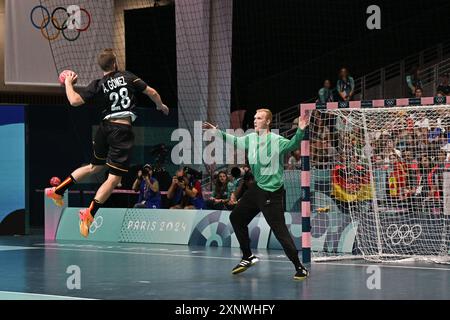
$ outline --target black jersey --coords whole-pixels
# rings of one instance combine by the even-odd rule
[[[103,108],[102,114],[103,119],[107,119],[131,117],[133,122],[136,118],[135,110],[136,104],[136,94],[144,91],[147,86],[145,82],[130,72],[126,71],[114,71],[104,76],[103,78],[92,81],[80,94],[80,95],[86,103],[95,99],[96,103]]]

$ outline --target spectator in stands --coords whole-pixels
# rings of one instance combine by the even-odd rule
[[[384,161],[381,155],[377,154],[374,154],[372,157],[372,161],[374,165],[377,169],[382,168],[385,166]]]
[[[328,140],[326,140],[323,142],[324,156],[325,162],[329,164],[334,164],[334,163],[338,158],[338,153],[336,149],[332,144],[332,141]]]
[[[238,189],[243,182],[242,178],[243,179],[245,175],[250,169],[249,165],[246,164],[240,167],[234,167],[231,169],[231,173],[232,179],[231,178],[232,186],[230,197],[230,200],[228,204],[228,207],[230,211],[237,204],[238,198],[236,197],[236,193]]]
[[[347,132],[341,132],[339,135],[338,144],[338,148],[340,152],[346,155],[352,154],[353,150],[352,135]],[[312,150],[315,149],[320,149],[320,144],[316,141],[318,140],[314,141],[311,140],[311,148],[312,155],[316,154]],[[316,160],[318,159],[314,160],[312,156],[312,161],[318,161]]]
[[[408,175],[407,177],[408,170],[406,164],[402,160],[400,156],[396,153],[391,153],[389,156],[389,173],[388,178],[389,194],[392,201],[396,200],[403,201],[405,198],[407,187],[407,181]],[[398,205],[402,205],[399,202]]]
[[[418,195],[420,192],[421,175],[420,174],[419,163],[413,157],[411,151],[405,150],[403,154],[403,162],[405,166],[406,170],[406,176],[405,187],[403,190],[403,195],[405,199],[410,199],[410,202],[414,209],[414,212],[417,212],[417,209],[420,204],[421,199]]]
[[[429,152],[434,155],[438,154],[442,147],[445,146],[446,142],[446,135],[442,130],[441,128],[437,127],[436,127],[431,130],[429,130],[428,135],[429,145],[430,143]]]
[[[220,171],[216,179],[214,184],[214,188],[210,198],[206,204],[207,209],[218,210],[227,210],[233,188],[233,183],[229,179],[225,171]]]
[[[337,89],[338,97],[339,101],[351,101],[353,97],[355,85],[354,80],[349,74],[347,68],[341,68],[340,72],[339,73],[339,78],[337,82],[336,91]]]
[[[206,176],[209,177],[209,182],[205,187],[209,190],[211,190],[213,187],[213,182],[215,178],[217,165],[215,161],[211,161],[213,162],[210,164],[205,164]]]
[[[247,165],[246,165],[242,167],[243,174],[236,189],[231,195],[230,203],[235,205],[242,197],[247,190],[255,183],[254,177],[249,166]]]
[[[414,157],[416,152],[416,148],[414,136],[414,132],[413,130],[412,134],[408,134],[405,138],[405,150],[409,151],[411,152]]]
[[[409,89],[409,92],[410,96],[414,97],[416,92],[417,87],[418,88],[422,89],[423,87],[419,69],[418,66],[414,66],[406,77],[406,81]]]
[[[430,193],[428,197],[433,198],[437,201],[442,200],[443,192],[443,180],[444,182],[443,174],[445,170],[446,162],[445,164],[446,153],[441,151],[436,154],[433,167],[428,175],[427,180],[430,187]]]
[[[428,118],[426,113],[424,112],[418,112],[417,115],[415,123],[414,121],[414,126],[423,129],[427,129],[427,131],[430,127],[430,121]]]
[[[421,88],[417,88],[415,89],[415,93],[414,97],[417,98],[421,98],[423,96],[423,92]]]
[[[296,150],[291,152],[291,155],[288,160],[288,170],[300,170],[301,168],[301,154],[300,150]]]
[[[339,161],[331,170],[331,179],[332,187],[331,194],[334,198],[337,206],[342,213],[346,214],[350,213],[350,208],[356,206],[360,203],[370,200],[373,193],[370,184],[370,174],[367,166],[364,165],[362,161],[358,156],[352,155],[349,157],[341,153]]]
[[[233,167],[230,172],[232,177],[232,188],[230,196],[230,200],[228,204],[230,208],[235,208],[233,207],[237,204],[237,200],[235,194],[236,191],[239,186],[241,180],[244,173],[244,172],[243,168],[237,167]]]
[[[449,130],[448,128],[445,132],[444,136],[442,139],[442,145],[441,150],[447,153],[446,160],[445,160],[447,164],[450,163],[450,135]]]
[[[323,103],[325,103],[334,101],[333,92],[333,91],[331,88],[331,81],[327,79],[324,82],[323,86],[318,92],[318,102]]]
[[[403,152],[407,148],[409,133],[407,130],[402,130],[398,132],[398,135],[396,139],[395,140],[395,148],[400,151]],[[398,125],[401,126],[401,125],[402,124]]]
[[[427,177],[429,176],[434,165],[432,165],[430,160],[428,156],[427,155],[423,155],[420,159],[420,163],[419,165],[420,169],[421,181],[420,188],[419,190],[423,197],[429,197],[431,194],[431,189],[429,183],[428,185]]]
[[[416,151],[417,155],[419,158],[425,155],[429,155],[430,153],[430,148],[431,146],[429,138],[428,140],[429,132],[428,134],[429,126],[429,122],[427,121],[423,121],[423,123],[420,127],[416,129],[415,135],[416,141]]]
[[[138,203],[135,204],[134,208],[153,208],[151,209],[161,208],[161,198],[158,181],[153,177],[153,168],[147,163],[142,169],[138,171],[137,178],[133,184],[132,189],[137,192],[139,191],[139,196]]]
[[[336,149],[332,146],[331,141],[327,139],[326,140],[318,139],[311,143],[311,149],[312,155],[311,159],[317,169],[329,169],[334,163],[337,158],[337,153]],[[351,142],[345,147],[343,147],[342,151],[347,154],[351,153],[350,149]]]
[[[441,81],[439,85],[436,90],[438,94],[439,93],[442,93],[442,95],[450,95],[450,89],[449,78],[449,74],[447,73],[443,73],[445,74],[441,75]]]
[[[232,188],[231,193],[235,192],[244,173],[244,169],[239,167],[233,167],[230,172],[231,176],[231,178],[230,180],[232,184]]]
[[[386,164],[392,164],[393,161],[397,161],[397,159],[401,157],[401,151],[395,148],[394,142],[390,136],[387,137],[386,140],[382,140],[385,142],[384,150],[382,151],[382,155]]]
[[[316,132],[316,135],[318,139],[325,140],[329,140],[331,135],[330,134],[330,127],[333,127],[329,118],[326,114],[319,112],[318,110],[314,110],[311,115],[311,125],[313,132]]]

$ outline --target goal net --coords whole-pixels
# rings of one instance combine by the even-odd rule
[[[450,105],[406,107],[314,110],[311,115],[310,135],[312,210],[311,222],[313,259],[317,261],[333,258],[362,258],[372,261],[391,261],[420,258],[437,262],[449,263],[450,219]]]

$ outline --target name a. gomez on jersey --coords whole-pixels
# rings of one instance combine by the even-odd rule
[[[81,93],[80,93],[85,102],[99,98],[101,100],[95,100],[103,107],[103,119],[107,119],[131,117],[132,121],[136,120],[136,116],[133,109],[134,109],[136,102],[136,93],[144,91],[147,86],[147,84],[139,78],[130,72],[126,71],[116,71],[106,75],[101,79],[95,80]]]
[[[111,90],[115,90],[109,94],[109,100],[112,104],[111,105],[111,111],[113,112],[118,111],[129,108],[131,104],[131,100],[129,94],[128,88],[126,87],[128,83],[127,83],[123,75],[118,77],[108,79],[102,84],[103,92],[104,94],[108,94]]]
[[[125,80],[124,76],[119,76],[121,77],[112,78],[107,80],[106,83],[102,84],[104,94],[109,92],[109,90],[112,90],[122,86],[126,86],[127,84],[126,80]]]

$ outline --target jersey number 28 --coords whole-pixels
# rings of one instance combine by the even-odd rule
[[[131,100],[128,95],[128,89],[126,88],[120,88],[119,93],[115,92],[111,92],[110,97],[109,95],[110,101],[114,101],[111,107],[111,111],[118,111],[122,109],[126,109],[130,106],[131,102]],[[120,100],[120,105],[118,105],[118,104]]]

